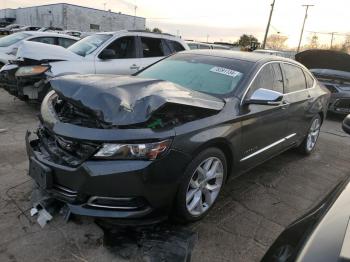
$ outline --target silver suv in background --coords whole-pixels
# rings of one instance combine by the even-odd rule
[[[13,61],[2,68],[0,76],[1,86],[10,93],[24,100],[42,100],[45,95],[50,88],[49,80],[54,77],[58,76],[76,74],[104,74],[127,75],[133,74],[142,69],[173,53],[189,49],[187,44],[180,38],[167,34],[150,33],[145,31],[123,30],[122,31],[98,33],[84,38],[73,45],[66,49],[58,46],[45,46],[45,51],[43,51],[43,46],[38,43],[27,42],[20,47],[17,54],[17,60]]]

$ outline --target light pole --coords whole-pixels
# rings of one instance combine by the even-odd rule
[[[268,34],[269,29],[272,16],[275,3],[275,0],[273,0],[272,5],[271,3],[271,8],[269,17],[268,22],[266,29],[264,38],[262,46],[262,49],[265,49],[266,42]]]
[[[330,49],[332,49],[333,43],[334,34],[338,33],[336,32],[331,32],[330,35],[331,33],[331,38]]]
[[[297,53],[299,53],[302,40],[304,29],[305,24],[307,17],[309,7],[311,7],[315,5],[302,5],[306,7],[305,11],[305,15],[303,23],[301,32],[298,46],[297,51]]]

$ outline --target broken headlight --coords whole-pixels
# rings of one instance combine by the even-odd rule
[[[29,76],[39,75],[45,72],[49,69],[49,66],[37,65],[35,66],[25,66],[21,67],[16,71],[15,75],[16,77]]]
[[[109,159],[132,160],[136,159],[137,160],[154,160],[160,158],[165,155],[171,144],[171,140],[164,140],[160,142],[149,143],[131,144],[108,144],[110,143],[103,144],[102,148],[93,156],[96,158]]]

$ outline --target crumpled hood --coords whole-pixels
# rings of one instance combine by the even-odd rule
[[[80,61],[84,58],[60,46],[28,41],[23,41],[19,47],[17,53],[17,58],[26,58],[35,60],[39,61],[46,60],[51,61],[49,60],[58,61]]]
[[[295,59],[309,69],[329,69],[347,72],[350,72],[350,55],[346,53],[337,51],[329,50],[324,50],[314,49],[312,50],[307,50],[296,54]]]
[[[151,117],[152,113],[163,106],[168,103],[179,105],[183,105],[219,111],[224,107],[224,103],[221,99],[202,93],[190,90],[170,82],[160,80],[146,79],[130,76],[96,75],[72,75],[55,78],[51,80],[51,86],[61,98],[80,108],[88,110],[94,114],[98,119],[116,126],[121,125],[129,125],[146,122]]]

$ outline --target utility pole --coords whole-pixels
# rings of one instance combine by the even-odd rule
[[[269,17],[268,22],[266,29],[264,38],[262,46],[262,49],[265,49],[266,42],[267,38],[270,25],[272,16],[275,3],[275,0],[273,0],[272,5],[271,3],[271,8]]]
[[[330,35],[331,33],[331,38],[330,49],[332,49],[333,43],[334,34],[336,34],[336,32],[331,32]]]
[[[108,3],[103,3],[104,7],[104,11],[106,11],[106,4]]]
[[[301,32],[298,46],[297,51],[297,53],[299,53],[302,40],[304,29],[305,24],[307,17],[309,7],[315,6],[313,5],[301,5],[306,7],[305,11],[305,15],[303,23]]]

